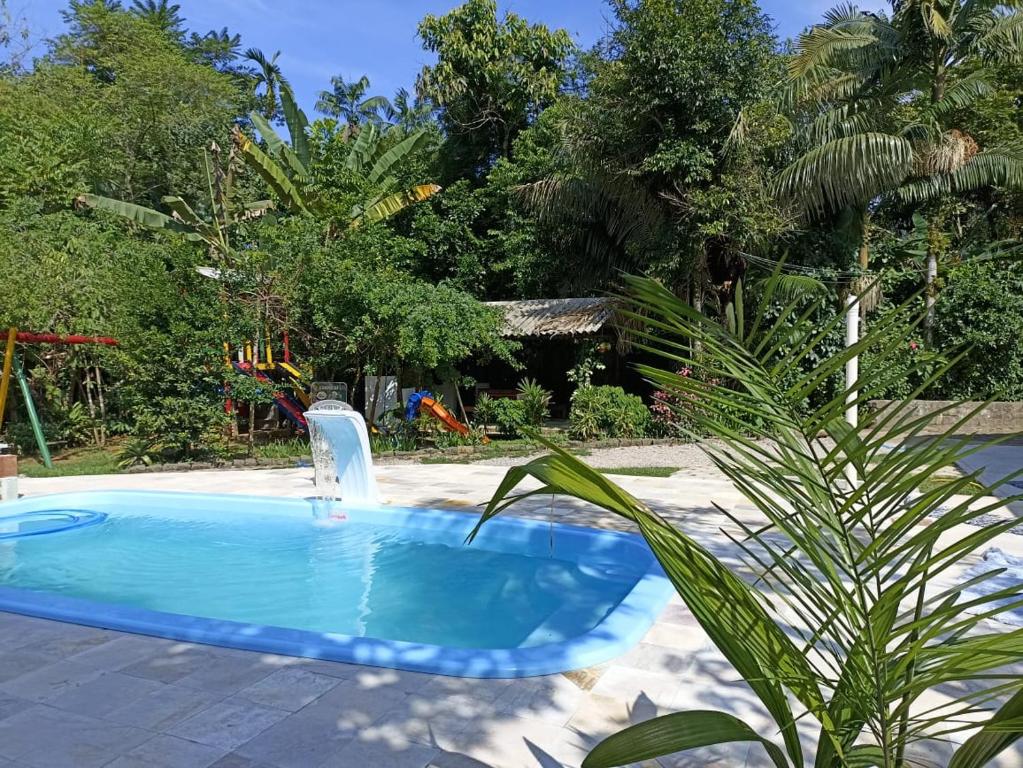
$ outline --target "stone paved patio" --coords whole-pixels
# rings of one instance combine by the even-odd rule
[[[737,713],[755,726],[767,722],[754,699],[679,601],[671,602],[639,646],[613,662],[581,672],[511,681],[462,679],[262,654],[170,641],[0,613],[0,766],[66,767],[263,768],[357,767],[362,768],[576,768],[597,740],[631,723],[683,708],[721,708]],[[31,495],[83,489],[136,488],[306,496],[312,492],[311,470],[299,469],[22,480],[22,492]],[[713,501],[752,521],[756,515],[727,483],[703,475],[682,473],[668,479],[620,477],[623,485],[727,558],[734,555],[718,530],[723,520]],[[383,466],[377,470],[383,495],[394,504],[470,508],[486,499],[504,472],[503,468],[466,465]],[[624,529],[617,518],[570,500],[546,498],[518,504],[514,514]],[[743,748],[667,758],[648,766],[764,766],[763,754]],[[1006,754],[999,766],[1023,766],[1023,752]],[[1000,547],[1023,555],[1020,537],[1007,537]],[[945,765],[940,745],[928,752],[933,765]]]

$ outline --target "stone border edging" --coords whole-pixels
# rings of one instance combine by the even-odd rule
[[[304,464],[311,466],[312,459],[309,455],[281,458],[248,458],[217,462],[185,462],[136,466],[121,470],[120,474],[141,474],[155,472],[171,472],[217,470],[277,469],[295,467]],[[374,460],[382,464],[413,459],[442,456],[463,457],[486,453],[485,447],[470,445],[439,449],[429,448],[412,451],[373,454]],[[672,438],[642,438],[638,439],[613,439],[593,441],[569,441],[563,444],[566,448],[588,450],[608,448],[685,444],[687,442]],[[522,449],[522,455],[543,450],[542,446],[537,445],[533,450]]]

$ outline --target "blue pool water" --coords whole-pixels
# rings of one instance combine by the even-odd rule
[[[38,535],[0,539],[0,608],[155,634],[267,650],[430,671],[487,676],[537,674],[585,665],[621,652],[640,637],[668,598],[668,585],[642,540],[633,536],[505,518],[489,522],[473,546],[463,544],[476,516],[433,510],[349,509],[342,521],[317,521],[309,501],[159,493],[91,493],[37,498],[5,506],[1,513],[85,510],[101,515],[94,524]]]

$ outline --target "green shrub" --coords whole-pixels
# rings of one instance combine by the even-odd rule
[[[519,382],[517,393],[517,402],[521,404],[526,424],[531,427],[537,428],[541,427],[550,414],[549,410],[552,393],[539,385],[535,379],[525,378]]]
[[[485,392],[478,395],[473,413],[473,419],[476,425],[481,427],[485,430],[487,426],[495,421],[495,401]]]
[[[967,354],[942,380],[929,395],[940,399],[999,400],[1023,400],[1023,265],[966,262],[949,273],[936,305],[935,340],[940,349],[950,356],[962,348]]]
[[[519,434],[522,428],[528,426],[527,414],[523,403],[518,400],[507,398],[493,400],[494,420],[499,430],[504,434],[514,436]]]
[[[572,397],[570,416],[570,432],[574,438],[585,440],[604,438],[637,438],[648,434],[652,424],[650,412],[638,396],[627,394],[621,387],[603,386],[585,386],[576,390]]]

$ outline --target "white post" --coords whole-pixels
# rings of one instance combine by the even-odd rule
[[[850,358],[845,365],[846,401],[845,417],[848,423],[854,427],[858,427],[858,406],[856,402],[858,391],[853,388],[859,377],[858,368],[858,355]],[[851,290],[846,298],[846,348],[852,347],[859,342],[859,327],[860,313],[858,297]]]
[[[858,405],[856,401],[859,392],[854,387],[859,377],[858,368],[858,354],[848,360],[845,367],[846,399],[845,419],[855,429],[858,425]],[[859,342],[859,330],[860,308],[858,298],[851,289],[846,298],[846,349],[855,345]],[[848,482],[851,488],[855,488],[859,480],[854,466],[851,462],[846,464],[845,473]]]

